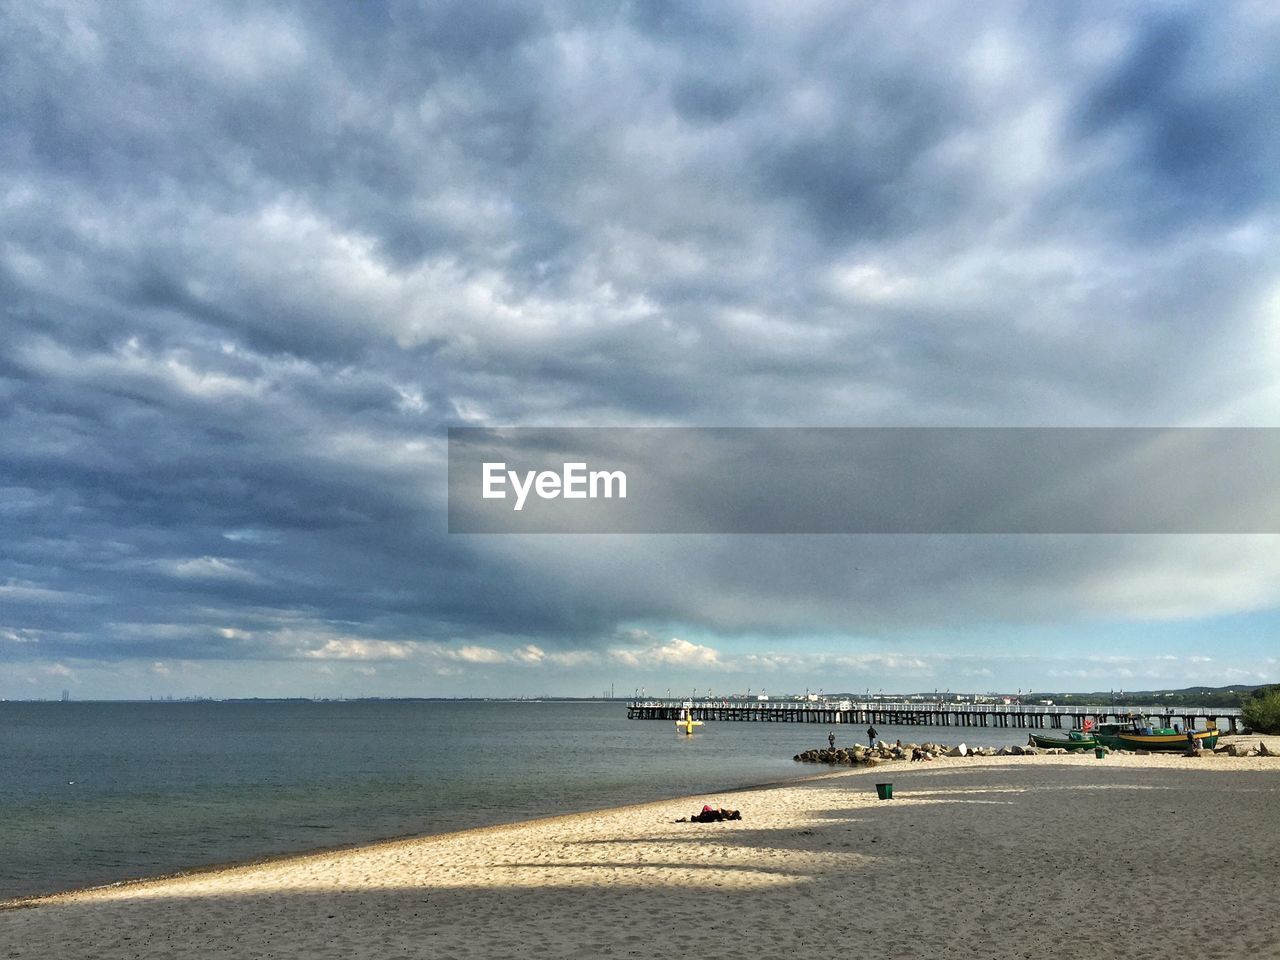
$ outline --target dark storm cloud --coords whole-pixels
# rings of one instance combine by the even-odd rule
[[[547,539],[533,545],[447,535],[444,523],[444,427],[456,424],[924,425],[1266,423],[1276,410],[1266,312],[1275,292],[1276,22],[1250,9],[998,6],[756,8],[737,4],[226,4],[178,11],[165,4],[22,5],[0,14],[0,659],[298,658],[333,649],[399,655],[401,642],[599,644],[641,621],[784,636],[966,619],[1254,609],[1268,605],[1265,560],[1228,590],[1213,587],[1241,562],[1222,551],[1209,567],[1115,543],[839,540]],[[1132,604],[1099,585],[1165,563],[1175,589],[1134,588]]]
[[[1280,112],[1264,91],[1265,77],[1274,75],[1280,61],[1273,48],[1259,50],[1259,57],[1223,64],[1224,49],[1213,25],[1187,17],[1181,19],[1159,16],[1140,29],[1128,53],[1098,79],[1082,101],[1078,121],[1083,135],[1097,137],[1118,133],[1132,138],[1134,155],[1124,175],[1101,187],[1133,191],[1147,211],[1144,233],[1157,223],[1168,229],[1191,227],[1209,217],[1239,216],[1265,198],[1275,199],[1274,179],[1269,175],[1280,152],[1276,125]]]

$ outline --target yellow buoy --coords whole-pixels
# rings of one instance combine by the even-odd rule
[[[692,735],[694,726],[698,725],[702,725],[703,721],[694,719],[690,711],[685,709],[681,718],[675,721],[677,729],[683,727],[686,735]]]

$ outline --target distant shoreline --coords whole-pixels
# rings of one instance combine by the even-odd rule
[[[572,696],[549,694],[528,694],[504,696],[353,696],[221,697],[197,695],[108,698],[0,698],[0,703],[288,703],[397,702],[497,702],[628,703],[638,698],[664,699],[721,700],[756,699],[749,693],[727,693],[716,697],[668,692],[663,698],[654,693],[625,696]],[[1178,702],[1159,704],[1155,702],[1175,698],[1196,701],[1188,705],[1216,707],[1237,707],[1242,697],[1269,684],[1231,684],[1216,687],[1202,686],[1182,688],[1121,692],[1118,697],[1114,691],[1018,693],[1022,702],[1038,702],[1046,698],[1068,706],[1118,708],[1177,707],[1185,704]],[[822,693],[821,698],[828,701],[844,699],[907,700],[936,701],[940,696],[936,690],[869,695],[852,692]],[[976,691],[949,691],[941,698],[945,702],[983,698],[1013,697],[1013,692],[983,693]],[[804,700],[807,694],[785,693],[772,697],[774,701]]]

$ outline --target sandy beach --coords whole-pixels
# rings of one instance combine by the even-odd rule
[[[747,957],[844,953],[873,957],[1276,957],[1280,918],[1273,886],[1280,854],[1280,758],[1089,755],[950,759],[828,774],[783,786],[688,798],[78,892],[0,908],[0,958],[158,958],[183,953],[200,957]],[[742,810],[741,823],[679,823],[705,803]],[[874,783],[893,781],[894,800],[877,800]]]

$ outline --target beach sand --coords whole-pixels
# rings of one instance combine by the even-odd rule
[[[787,957],[844,954],[877,958],[1263,958],[1280,956],[1280,917],[1274,885],[1280,860],[1280,760],[1273,758],[1087,755],[900,762],[773,787],[674,800],[60,895],[0,909],[0,958],[269,957],[329,958],[465,957]],[[742,822],[676,823],[705,804],[741,809]],[[892,780],[894,800],[878,801],[874,783]]]

